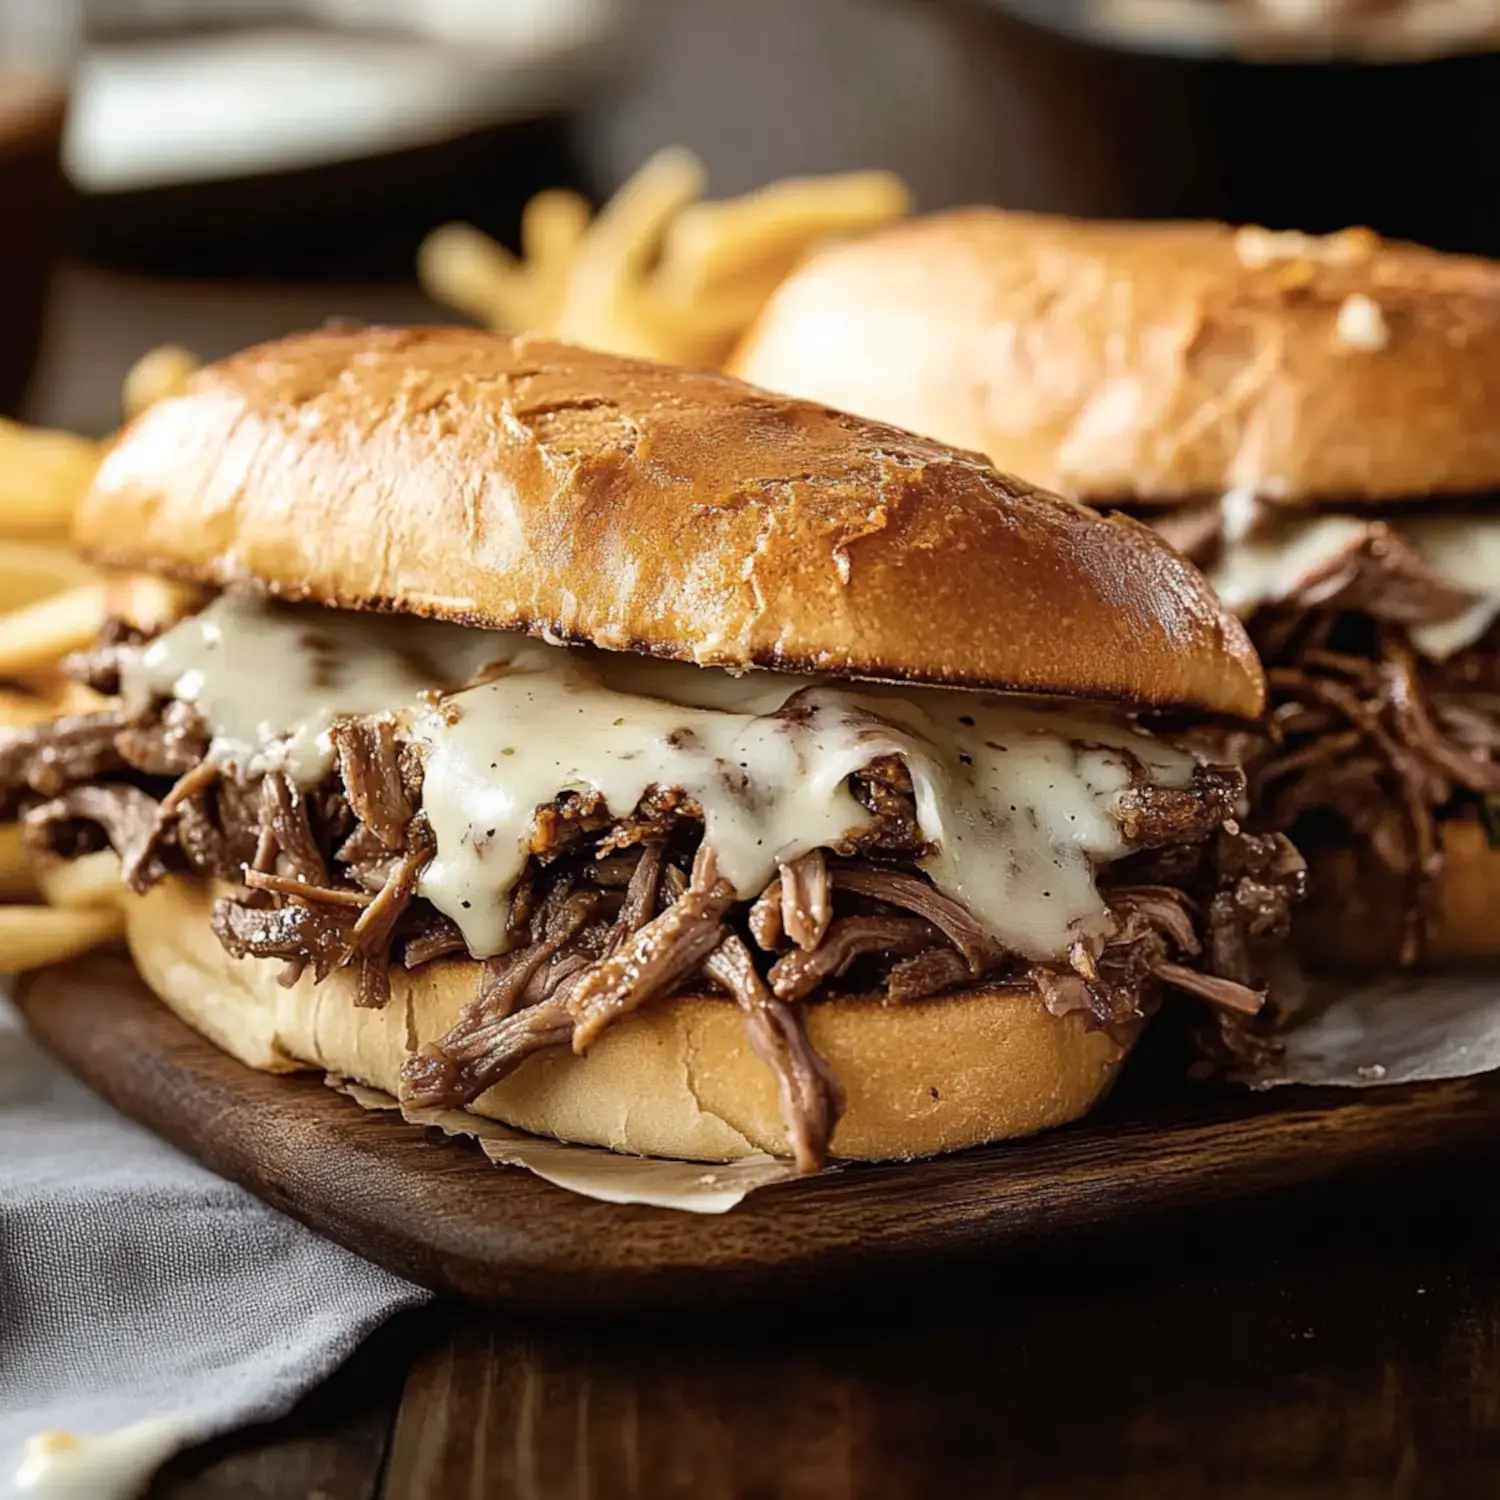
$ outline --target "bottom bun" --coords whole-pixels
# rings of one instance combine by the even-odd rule
[[[855,998],[813,1005],[806,1012],[809,1035],[846,1092],[846,1109],[832,1141],[834,1155],[857,1159],[911,1158],[1036,1132],[1080,1117],[1108,1090],[1126,1049],[1073,1014],[1054,1018],[1030,988],[990,986],[900,1007]],[[533,1133],[629,1153],[721,1162],[759,1151],[788,1155],[774,1079],[750,1048],[738,1008],[719,997],[673,997],[613,1023],[585,1057],[561,1051],[532,1058],[474,1103],[474,1112]],[[391,1002],[381,1011],[355,1007],[353,975],[341,971],[316,987],[308,974],[288,989],[277,984],[278,960],[230,958],[210,930],[211,889],[201,881],[169,880],[126,902],[127,939],[143,979],[182,1019],[241,1061],[267,1071],[319,1068],[395,1094],[402,1063],[415,1049],[444,1035],[475,991],[480,966],[471,960],[439,960],[412,972],[394,970]]]
[[[1407,888],[1403,877],[1382,867],[1372,874],[1368,858],[1349,846],[1301,845],[1309,866],[1309,900],[1296,919],[1297,947],[1312,968],[1348,970],[1390,969],[1399,962]],[[1454,817],[1439,825],[1444,857],[1424,935],[1422,962],[1431,967],[1500,957],[1500,850],[1492,847],[1480,823]]]

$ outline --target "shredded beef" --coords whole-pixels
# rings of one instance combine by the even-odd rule
[[[766,952],[775,952],[786,945],[783,921],[783,906],[784,894],[780,875],[768,886],[752,905],[747,917],[747,925],[758,946]]]
[[[905,957],[939,945],[942,936],[932,924],[919,918],[853,915],[834,920],[816,947],[795,949],[778,959],[769,972],[771,986],[779,1000],[803,999],[830,978],[841,976],[860,956],[876,953]]]
[[[525,992],[543,966],[579,934],[598,910],[600,898],[597,892],[563,885],[553,891],[540,915],[541,937],[526,947],[486,960],[477,997],[466,1010],[464,1019],[445,1037],[445,1043],[463,1038],[476,1039],[483,1047],[483,1029],[505,1020],[521,1006]]]
[[[70,654],[62,665],[67,676],[105,696],[115,696],[120,690],[120,675],[123,649],[139,645],[147,638],[143,632],[121,620],[112,619],[107,621],[95,643],[87,649]]]
[[[1282,627],[1295,626],[1294,615],[1313,609],[1326,616],[1348,613],[1403,626],[1449,620],[1477,601],[1472,595],[1447,583],[1396,533],[1382,516],[1371,516],[1341,551],[1301,584]],[[1214,498],[1195,504],[1181,505],[1151,516],[1152,527],[1200,567],[1211,568],[1235,540],[1226,535],[1221,500]],[[1252,537],[1277,525],[1277,507],[1260,503],[1244,536]],[[1431,502],[1423,500],[1410,507],[1384,507],[1387,514],[1410,508],[1427,515]]]
[[[878,758],[851,778],[851,792],[872,816],[873,824],[846,837],[839,849],[840,853],[851,855],[877,851],[885,856],[916,860],[931,852],[931,846],[921,835],[910,776],[904,762],[894,755]]]
[[[386,719],[346,721],[335,726],[332,735],[348,805],[361,826],[369,829],[386,849],[394,852],[404,847],[406,831],[414,812],[403,777],[394,725]]]
[[[1250,628],[1272,689],[1271,736],[1250,759],[1251,798],[1256,824],[1288,833],[1302,847],[1347,852],[1362,889],[1381,890],[1396,883],[1400,934],[1389,956],[1409,965],[1420,961],[1442,859],[1442,824],[1450,818],[1486,817],[1490,799],[1500,796],[1500,630],[1441,662],[1424,658],[1411,647],[1410,627],[1450,620],[1474,603],[1474,596],[1448,585],[1382,520],[1373,518],[1347,548],[1288,599],[1257,611]],[[1210,563],[1223,541],[1217,504],[1194,511],[1193,534],[1173,538],[1191,543],[1194,559]],[[1388,954],[1382,934],[1372,934],[1369,949],[1383,960]]]
[[[1163,986],[1200,994],[1239,1027],[1260,1007],[1258,958],[1268,934],[1282,930],[1292,880],[1277,851],[1220,833],[1241,787],[1236,773],[1204,769],[1186,790],[1151,789],[1142,775],[1119,803],[1123,835],[1142,853],[1111,869],[1114,930],[1103,942],[1077,943],[1070,964],[1034,965],[1000,947],[962,905],[939,892],[915,864],[932,850],[921,837],[910,776],[900,758],[885,756],[850,777],[848,787],[870,817],[843,839],[783,864],[756,902],[742,907],[702,840],[703,810],[678,788],[653,787],[622,817],[594,792],[568,792],[535,813],[526,865],[509,899],[506,952],[484,963],[477,992],[448,1033],[406,1061],[401,1089],[407,1103],[451,1107],[470,1103],[532,1054],[557,1047],[585,1051],[611,1023],[656,998],[695,986],[733,1001],[743,1012],[751,1046],[775,1076],[788,1140],[804,1171],[822,1164],[843,1104],[840,1090],[808,1038],[807,1009],[843,993],[882,994],[888,1004],[911,1004],[976,981],[1039,989],[1054,1010],[1084,1009],[1092,1023],[1123,1033],[1137,1026]],[[71,853],[109,841],[137,890],[172,871],[209,874],[242,887],[214,904],[213,928],[230,954],[281,960],[280,983],[350,971],[355,1005],[380,1007],[389,999],[393,954],[409,969],[466,950],[461,930],[416,895],[436,845],[421,806],[421,760],[389,720],[339,722],[331,732],[337,769],[319,786],[301,789],[281,770],[249,771],[210,759],[207,728],[191,705],[166,701],[128,724],[113,710],[0,737],[0,796],[29,813],[28,838]],[[1470,687],[1419,702],[1397,685],[1390,710],[1406,727],[1449,736],[1461,755],[1490,745]],[[119,651],[112,645],[73,664],[97,685],[118,685]],[[1500,703],[1500,679],[1483,685]]]
[[[472,1102],[532,1055],[569,1044],[575,1024],[567,995],[561,993],[517,1012],[485,1034],[483,1048],[475,1047],[470,1058],[458,1044],[449,1051],[447,1038],[440,1044],[426,1044],[404,1062],[401,1077],[402,1104],[418,1108],[452,1108],[463,1102]]]
[[[1409,964],[1420,960],[1433,889],[1442,867],[1441,823],[1500,793],[1500,708],[1488,693],[1464,691],[1461,662],[1436,665],[1416,657],[1398,627],[1342,618],[1321,631],[1316,616],[1304,615],[1307,632],[1287,636],[1283,661],[1270,666],[1275,739],[1252,769],[1258,813],[1266,823],[1313,847],[1325,842],[1328,818],[1334,819],[1347,840],[1404,883],[1398,959]],[[1343,641],[1341,650],[1307,641],[1325,637]],[[1493,654],[1494,646],[1483,643],[1466,654]]]
[[[403,1099],[417,1104],[450,1107],[468,1103],[538,1048],[573,1040],[572,1012],[565,1022],[549,1020],[538,1027],[512,1024],[518,1012],[529,1014],[540,1005],[568,1000],[567,980],[582,974],[600,955],[564,951],[582,944],[604,898],[600,892],[565,879],[553,888],[531,917],[529,942],[485,962],[478,992],[443,1039],[407,1061],[402,1074]],[[628,894],[617,919],[621,933],[644,920],[651,907],[638,891],[633,902]],[[643,854],[636,867],[636,884],[657,881],[660,854],[657,850],[648,861]]]
[[[262,828],[269,830],[274,840],[276,870],[311,885],[327,885],[329,877],[326,864],[312,832],[305,798],[285,773],[273,770],[262,778]]]
[[[144,791],[124,783],[76,785],[58,797],[31,810],[24,819],[24,836],[33,847],[45,849],[58,848],[59,826],[82,821],[98,825],[121,856],[122,867],[141,872],[136,883],[144,879],[149,850],[157,832],[157,802]]]
[[[249,888],[314,904],[324,903],[355,908],[361,911],[370,906],[376,898],[363,891],[347,887],[315,886],[294,878],[247,869],[242,880]]]
[[[1208,1024],[1196,1027],[1200,1044],[1207,1056],[1220,1063],[1255,1061],[1274,1051],[1278,1013],[1268,1001],[1267,984],[1271,966],[1287,933],[1291,910],[1304,894],[1305,870],[1301,857],[1283,835],[1250,835],[1231,822],[1202,844],[1161,848],[1132,856],[1111,868],[1102,889],[1112,913],[1113,931],[1103,946],[1075,943],[1068,968],[1037,964],[1028,975],[1054,1014],[1082,1011],[1090,1021],[1123,1041],[1136,1033],[1163,987],[1208,1002]]]
[[[834,1128],[843,1108],[843,1093],[828,1067],[810,1043],[802,1017],[795,1008],[769,994],[746,945],[731,933],[708,956],[703,966],[707,976],[734,997],[746,1018],[750,1045],[777,1080],[781,1112],[799,1171],[814,1172],[823,1165]]]
[[[1207,837],[1233,814],[1244,789],[1244,777],[1236,770],[1201,767],[1196,770],[1191,787],[1180,789],[1160,787],[1138,777],[1117,799],[1117,816],[1126,839],[1136,848],[1152,848],[1170,844],[1195,843]]]
[[[728,934],[722,920],[735,900],[733,887],[717,875],[714,858],[704,845],[700,847],[692,881],[685,892],[660,915],[645,925],[616,953],[596,966],[573,992],[572,1003],[576,1024],[572,1041],[575,1052],[584,1052],[612,1020],[637,1008],[656,993],[668,991],[677,983],[689,977]]]
[[[28,790],[44,797],[55,797],[68,789],[126,769],[126,765],[115,744],[115,737],[125,724],[118,710],[106,710],[94,713],[62,717],[44,724],[0,731],[0,810],[13,813],[18,793]]]
[[[175,836],[177,846],[189,866],[194,870],[228,881],[240,878],[243,866],[233,858],[230,843],[210,812],[207,793],[201,793],[182,800],[176,811]]]
[[[418,880],[435,853],[436,845],[425,815],[419,813],[412,820],[406,832],[406,849],[393,864],[384,885],[361,914],[356,925],[355,933],[361,953],[384,951],[399,919],[414,898]]]
[[[1167,936],[1179,952],[1194,956],[1202,949],[1185,892],[1174,887],[1158,885],[1142,885],[1111,890],[1110,905],[1115,917],[1117,932],[1132,933],[1152,929]],[[1080,954],[1076,961],[1092,962],[1092,956]]]
[[[1255,1016],[1265,1003],[1263,995],[1231,980],[1215,975],[1192,969],[1177,963],[1162,959],[1154,964],[1152,973],[1180,990],[1195,994],[1213,1004],[1240,1015]]]
[[[972,980],[969,964],[954,948],[932,949],[897,963],[892,967],[886,983],[887,998],[894,1004],[908,1004],[940,994]]]
[[[640,843],[665,840],[685,823],[701,822],[702,811],[680,788],[661,788],[653,786],[647,789],[636,809],[629,816],[614,821],[599,845],[601,854],[629,848]]]
[[[373,893],[382,889],[388,878],[394,856],[381,840],[364,824],[360,824],[336,846],[335,861],[346,867],[345,874],[360,888]]]
[[[605,799],[595,793],[569,792],[560,797],[550,806],[538,809],[535,815],[530,852],[543,860],[554,858],[610,826],[611,820]]]
[[[269,869],[269,853],[263,863],[257,860],[261,838],[260,805],[260,788],[256,783],[231,774],[221,778],[214,791],[215,821],[224,837],[226,861],[231,871],[225,878],[237,878],[240,869],[249,866],[261,869]]]
[[[467,952],[467,945],[459,928],[448,918],[428,909],[422,913],[420,929],[407,939],[403,953],[403,966],[409,970],[414,969],[440,958]]]
[[[658,908],[665,863],[664,847],[659,844],[640,845],[639,854],[626,886],[624,899],[612,933],[612,948],[616,950],[655,917]]]
[[[838,867],[832,874],[835,888],[872,898],[902,910],[913,912],[939,929],[967,961],[971,974],[977,976],[1001,957],[1000,950],[978,921],[959,903],[944,895],[919,877],[890,870],[850,865]]]
[[[1382,521],[1369,522],[1365,535],[1326,568],[1305,582],[1298,595],[1301,608],[1353,613],[1401,625],[1428,623],[1450,619],[1474,603],[1474,596],[1450,586]]]
[[[114,737],[115,748],[124,761],[135,770],[154,776],[180,776],[193,770],[202,763],[208,749],[208,733],[200,714],[189,705],[175,701],[168,704],[158,715],[123,726]]]
[[[1204,944],[1212,973],[1249,985],[1255,984],[1261,967],[1255,951],[1287,936],[1293,907],[1304,895],[1306,867],[1301,855],[1283,834],[1254,835],[1239,829],[1221,831],[1204,847],[1205,861],[1211,880]]]
[[[347,961],[352,945],[353,916],[336,908],[291,903],[275,908],[254,908],[226,896],[215,902],[212,915],[213,930],[228,952],[236,958],[251,956],[309,960],[320,981]]]
[[[204,799],[209,789],[219,783],[222,773],[221,768],[211,761],[204,759],[185,769],[159,803],[158,821],[166,820],[187,802]]]

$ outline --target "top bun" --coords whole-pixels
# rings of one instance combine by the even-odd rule
[[[739,669],[752,666],[1041,693],[1253,717],[1262,706],[1263,678],[1245,635],[1192,568],[1138,523],[1096,514],[993,471],[981,457],[724,378],[595,353],[536,338],[509,339],[469,329],[369,329],[312,332],[255,348],[197,373],[186,394],[160,402],[127,427],[105,460],[76,520],[76,540],[97,560],[212,584],[250,580],[277,594],[344,608],[391,610]]]
[[[1359,228],[1320,238],[1210,223],[1127,224],[973,209],[922,219],[823,252],[780,287],[732,363],[745,379],[893,422],[985,452],[998,464],[1086,501],[1160,503],[1247,488],[1272,503],[1363,503],[1500,489],[1500,264],[1387,241]]]

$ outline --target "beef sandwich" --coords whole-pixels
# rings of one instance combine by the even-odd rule
[[[194,608],[152,637],[120,621],[74,667],[110,706],[0,740],[0,781],[34,844],[63,859],[112,846],[127,888],[128,941],[143,978],[187,1022],[251,1066],[328,1069],[423,1106],[466,1107],[527,1130],[630,1152],[719,1161],[764,1148],[815,1168],[830,1149],[849,1158],[911,1157],[1033,1131],[1079,1116],[1100,1096],[1164,988],[1203,998],[1231,1036],[1261,1006],[1255,955],[1282,926],[1298,870],[1285,845],[1238,831],[1242,774],[1201,747],[1227,741],[1216,725],[1260,712],[1264,682],[1246,636],[1196,571],[1144,526],[1098,515],[994,472],[980,457],[729,380],[468,330],[323,331],[257,348],[210,369],[124,430],[79,512],[76,540],[93,558],[201,586]]]
[[[1298,923],[1307,953],[1347,968],[1500,955],[1500,299],[1500,265],[1385,241],[1362,229],[1323,237],[1210,224],[1110,224],[976,210],[919,221],[822,255],[783,287],[738,355],[744,377],[981,450],[995,462],[1090,503],[1142,514],[1205,568],[1224,600],[1247,620],[1271,681],[1271,735],[1251,768],[1257,825],[1289,831],[1312,865],[1312,896]]]

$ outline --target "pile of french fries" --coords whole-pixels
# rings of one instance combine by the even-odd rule
[[[542,192],[530,201],[523,214],[521,259],[471,226],[455,223],[433,231],[419,250],[418,274],[431,296],[500,331],[539,331],[606,351],[693,366],[722,365],[777,285],[814,247],[831,239],[863,233],[908,213],[909,193],[899,177],[880,171],[784,180],[737,199],[703,202],[705,169],[688,151],[672,147],[657,154],[592,218],[585,199],[569,191]]]
[[[90,644],[110,617],[150,627],[181,612],[181,589],[144,575],[110,574],[94,568],[70,549],[68,535],[74,510],[92,480],[103,446],[89,439],[0,419],[0,708],[0,734],[70,714],[86,713],[105,706],[107,700],[63,674],[65,656]],[[116,861],[110,854],[68,863],[32,861],[23,846],[19,824],[0,822],[0,973],[54,963],[118,937],[122,923]],[[184,350],[163,347],[144,356],[127,377],[124,403],[128,416],[182,387],[197,362]]]

